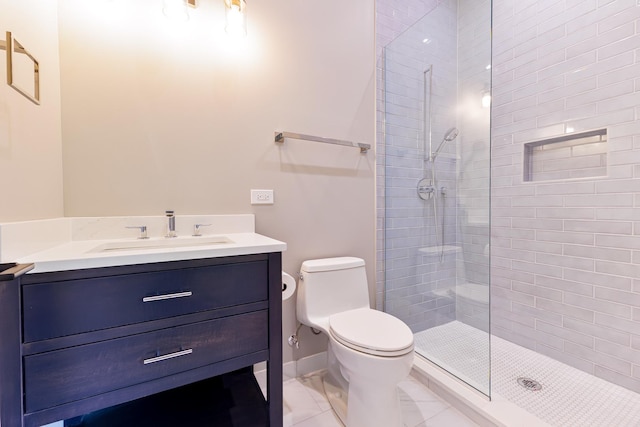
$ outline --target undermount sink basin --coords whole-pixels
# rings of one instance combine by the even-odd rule
[[[234,243],[227,236],[211,236],[209,237],[197,237],[149,239],[140,239],[133,241],[121,241],[105,243],[97,246],[88,251],[90,253],[101,253],[121,251],[149,250],[158,249],[183,248],[189,247],[208,246],[213,245]]]

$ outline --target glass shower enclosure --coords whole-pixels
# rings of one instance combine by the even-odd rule
[[[489,269],[491,46],[491,1],[473,0],[441,0],[430,12],[384,48],[385,150],[385,310],[408,324],[414,333],[416,352],[485,394],[490,396]]]

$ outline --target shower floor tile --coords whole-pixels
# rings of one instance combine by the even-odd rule
[[[640,426],[640,395],[552,359],[497,337],[491,337],[491,375],[492,395],[506,399],[553,426],[608,427]],[[489,334],[457,321],[449,323],[415,334],[416,351],[438,364],[453,372],[467,372],[465,381],[482,385],[488,382],[487,363],[472,363],[474,358],[487,357]],[[528,390],[517,383],[518,377],[525,377],[539,382],[543,388],[538,391]]]
[[[455,321],[446,324],[428,329],[414,334],[414,340],[416,352],[466,382],[473,387],[486,394],[489,390],[490,356],[489,335],[478,329],[469,326],[461,322]]]

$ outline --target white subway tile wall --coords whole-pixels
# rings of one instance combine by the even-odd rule
[[[489,327],[489,245],[490,111],[485,98],[489,96],[491,71],[490,26],[490,0],[444,0],[432,5],[425,15],[416,15],[417,21],[385,46],[383,53],[384,79],[378,80],[385,90],[377,92],[386,98],[378,104],[384,132],[379,135],[379,160],[385,167],[378,169],[378,190],[379,230],[378,249],[386,251],[379,255],[378,308],[384,298],[386,311],[406,322],[415,333],[456,320],[486,331]],[[434,194],[425,201],[418,196],[418,182],[432,186]],[[416,347],[417,352],[431,358],[431,349]],[[483,370],[488,371],[488,339],[485,343],[486,365]],[[428,160],[437,152],[435,161]]]
[[[580,1],[494,0],[493,45],[492,176],[492,333],[634,391],[640,392],[640,197],[640,84],[640,8],[637,0]],[[524,143],[606,127],[608,141],[606,175],[601,177],[580,177],[549,181],[523,182]],[[586,176],[593,165],[584,164]]]
[[[491,76],[491,2],[487,0],[458,0],[458,50],[457,125],[460,131],[457,155],[459,162],[457,169],[457,186],[458,190],[457,211],[457,227],[459,231],[459,243],[462,248],[463,273],[458,275],[458,283],[463,281],[479,285],[476,289],[483,295],[476,295],[476,302],[482,301],[479,305],[475,305],[471,316],[464,303],[470,298],[458,298],[457,303],[457,320],[487,331],[489,324],[488,302],[489,288],[489,254],[488,249],[490,236],[489,229],[490,191],[490,106],[483,103],[483,96],[489,95]],[[500,167],[499,161],[493,166]]]
[[[378,105],[384,109],[385,144],[378,152],[385,165],[384,175],[379,174],[378,206],[382,216],[379,225],[387,230],[379,230],[379,250],[386,245],[386,261],[381,254],[379,290],[386,286],[387,293],[378,294],[379,300],[385,298],[385,309],[405,321],[416,332],[457,318],[488,331],[488,304],[457,297],[454,286],[468,282],[485,285],[484,292],[488,295],[489,189],[489,109],[482,105],[482,97],[490,92],[490,7],[488,1],[463,0],[459,1],[448,0],[432,4],[432,8],[413,25],[384,47],[384,102]],[[445,136],[454,126],[459,130],[458,138],[444,145],[435,163],[437,184],[437,210],[434,216],[434,200],[420,200],[415,188],[422,177],[431,182],[433,165],[424,159],[439,146]],[[444,226],[444,263],[435,249],[443,245],[442,230]]]
[[[385,211],[385,102],[384,61],[383,48],[414,24],[418,19],[437,6],[443,0],[376,0],[376,49],[377,113],[376,151],[377,167],[376,173],[377,179],[377,245],[376,304],[378,309],[382,309],[385,301],[385,222],[386,218]],[[397,102],[393,104],[397,115],[408,114],[419,109],[414,102],[400,98]],[[397,179],[410,177],[407,171],[400,170],[393,176]],[[403,221],[399,217],[398,222]]]
[[[633,390],[640,391],[640,237],[640,21],[640,3],[633,0],[591,1],[493,0],[492,107],[492,218],[492,327],[495,334]],[[385,213],[385,161],[386,149],[384,135],[385,95],[382,48],[440,3],[435,0],[377,0],[378,162],[378,269],[377,300],[379,309],[383,306],[385,270],[391,284],[389,300],[394,298],[393,292],[428,310],[437,308],[437,303],[418,301],[418,278],[426,278],[434,272],[416,270],[412,276],[392,271],[406,263],[407,249],[388,246],[387,255],[394,265],[384,267],[384,221],[406,231],[421,226],[419,208],[397,205],[398,211]],[[606,127],[608,134],[606,177],[582,177],[538,183],[523,183],[524,143]],[[406,99],[400,86],[391,88],[399,93],[386,106],[388,113],[405,117],[397,126],[387,123],[390,145],[402,148],[420,139],[419,99]],[[388,187],[412,186],[420,160],[406,155],[386,183]],[[413,232],[392,231],[389,235],[419,243]],[[460,180],[458,192],[474,191]],[[479,160],[478,175],[485,166]]]
[[[455,249],[446,252],[442,264],[440,258],[443,225],[446,245],[460,245],[456,224],[457,196],[455,143],[446,144],[435,162],[437,178],[436,199],[436,212],[434,216],[434,198],[423,200],[417,194],[417,183],[424,178],[431,180],[433,164],[426,160],[431,152],[435,152],[448,130],[457,125],[457,86],[458,64],[456,52],[458,41],[457,28],[458,10],[456,1],[447,0],[443,2],[385,47],[385,144],[386,262],[386,311],[402,319],[416,332],[453,320],[456,315],[456,300],[449,291],[456,283],[459,252]],[[440,191],[446,187],[446,197]]]

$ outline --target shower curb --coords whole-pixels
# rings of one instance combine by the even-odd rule
[[[514,426],[531,427],[553,427],[547,423],[498,395],[493,394],[491,399],[454,377],[443,369],[418,355],[416,355],[411,375],[463,414],[482,427],[510,427]]]

